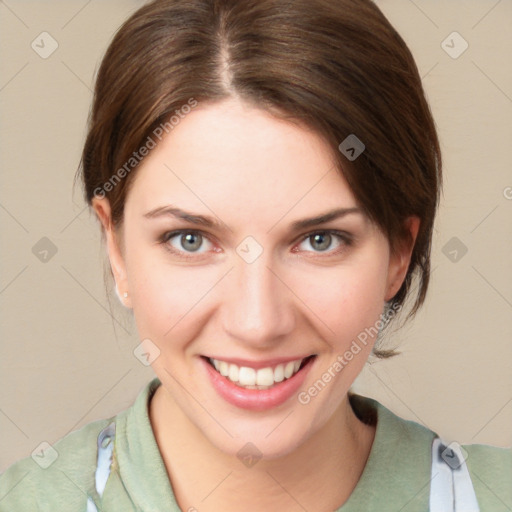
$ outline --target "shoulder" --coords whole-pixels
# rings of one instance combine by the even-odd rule
[[[52,445],[47,443],[40,445],[39,450],[9,466],[0,476],[0,512],[19,510],[42,510],[38,505],[43,504],[53,510],[60,510],[65,504],[65,509],[70,512],[77,510],[83,511],[88,492],[94,488],[94,476],[97,460],[97,438],[102,429],[116,418],[96,420],[75,431],[71,432]]]
[[[509,469],[509,477],[512,470],[512,447],[506,448],[483,444],[468,444],[462,446],[467,453],[467,457],[466,462],[469,467],[477,467],[484,472],[496,470],[496,466]]]
[[[428,510],[429,504],[429,489],[428,485],[431,465],[431,446],[436,434],[419,423],[399,417],[376,400],[360,395],[350,394],[349,399],[354,411],[362,422],[376,425],[375,435],[368,459],[360,479],[349,500],[342,510],[352,511],[361,510],[401,510],[405,512],[412,512]]]
[[[463,454],[466,458],[466,462],[477,497],[482,510],[504,511],[508,511],[512,510],[512,448],[502,448],[489,445],[479,444],[474,444],[470,445],[462,445]]]
[[[374,399],[352,394],[350,401],[356,415],[365,423],[376,424],[376,435],[363,477],[357,487],[358,497],[368,510],[395,510],[398,502],[404,504],[404,510],[426,510],[429,506],[430,485],[424,485],[431,482],[433,440],[440,437],[437,433],[417,422],[401,418]],[[503,512],[512,510],[512,448],[501,448],[483,444],[463,445],[456,443],[461,449],[481,511]],[[389,502],[381,495],[373,502],[370,498],[375,486],[388,489]]]
[[[147,412],[148,399],[161,382],[156,378],[144,386],[138,397],[132,405],[111,417],[91,422],[78,429],[67,434],[52,445],[43,444],[33,453],[9,466],[0,476],[0,512],[13,512],[31,510],[50,512],[65,510],[69,512],[84,512],[88,506],[88,497],[95,503],[101,502],[96,485],[96,473],[98,462],[98,443],[102,442],[102,448],[106,448],[105,442],[107,437],[111,437],[111,429],[106,429],[111,423],[115,423],[115,439],[113,448],[114,452],[118,451],[116,447],[120,439],[122,447],[118,455],[124,455],[128,460],[132,450],[140,441],[141,424],[147,421],[147,430],[151,432]],[[132,439],[131,445],[127,438],[129,422]],[[120,481],[118,489],[121,496],[125,485]],[[128,510],[125,500],[119,509]],[[140,445],[138,453],[144,453],[145,446]],[[103,429],[106,437],[100,436]]]

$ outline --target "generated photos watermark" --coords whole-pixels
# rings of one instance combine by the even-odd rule
[[[362,346],[366,346],[370,337],[377,336],[381,330],[395,315],[399,313],[402,308],[402,304],[394,304],[385,313],[381,314],[379,320],[377,320],[373,326],[366,328],[358,334],[357,338],[353,340],[350,346],[343,354],[339,354],[336,359],[314,384],[305,391],[300,392],[297,397],[300,404],[306,405],[324,389],[331,380],[335,378],[356,355],[361,352]]]
[[[149,154],[151,150],[157,146],[158,142],[162,141],[163,137],[171,132],[180,122],[188,114],[198,105],[198,101],[194,98],[190,98],[187,103],[180,108],[175,110],[175,115],[173,115],[164,123],[162,123],[154,129],[151,135],[149,135],[144,143],[138,150],[133,152],[131,157],[101,186],[94,189],[94,196],[99,199],[105,198],[107,192],[110,192]]]

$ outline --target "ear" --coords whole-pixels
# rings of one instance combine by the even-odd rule
[[[420,219],[416,216],[411,216],[406,219],[404,227],[411,236],[405,237],[400,241],[399,245],[390,256],[385,301],[389,301],[400,289],[407,273],[409,266],[412,252],[414,247],[420,224]]]
[[[131,302],[129,297],[129,293],[126,269],[117,235],[112,223],[110,203],[106,197],[101,198],[95,197],[92,201],[92,206],[97,216],[101,223],[106,240],[108,255],[112,271],[115,281],[119,299],[127,307],[131,307]],[[127,298],[123,295],[127,293]]]

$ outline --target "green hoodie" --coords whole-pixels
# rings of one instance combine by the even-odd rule
[[[161,382],[156,377],[144,387],[132,406],[111,418],[92,422],[62,438],[39,456],[27,457],[11,465],[0,477],[0,512],[36,511],[67,512],[83,512],[96,509],[87,507],[88,498],[94,502],[98,511],[113,512],[180,512],[152,430],[148,412],[149,401]],[[386,511],[399,512],[428,511],[432,461],[431,448],[435,433],[419,424],[399,418],[375,400],[357,395],[351,395],[351,404],[358,416],[376,417],[376,433],[369,457],[361,477],[349,498],[337,512]],[[481,512],[512,512],[512,450],[484,445],[463,445],[468,455],[466,461]],[[101,498],[95,487],[95,475],[98,453],[97,445],[100,432],[114,421],[115,432],[111,470]]]

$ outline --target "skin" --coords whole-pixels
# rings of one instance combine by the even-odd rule
[[[332,209],[358,207],[349,186],[333,165],[330,150],[318,135],[305,128],[276,119],[267,112],[249,106],[234,98],[215,104],[200,104],[142,161],[127,197],[121,229],[112,228],[108,199],[94,199],[93,207],[104,228],[113,274],[126,307],[132,308],[141,341],[149,337],[161,353],[151,365],[162,383],[150,403],[150,421],[181,510],[219,511],[238,510],[242,502],[246,511],[276,510],[332,510],[345,503],[362,473],[374,438],[375,428],[362,423],[352,411],[346,393],[365,364],[373,346],[374,338],[305,406],[295,396],[276,408],[252,412],[232,406],[216,393],[202,370],[201,355],[257,360],[318,354],[301,390],[307,390],[351,344],[358,334],[378,321],[386,302],[397,293],[405,277],[420,220],[413,216],[406,221],[413,240],[392,254],[386,236],[362,214],[352,214],[294,233],[289,226],[294,220],[312,217]],[[202,227],[168,216],[150,219],[143,217],[147,211],[168,204],[222,221],[225,231]],[[264,250],[250,265],[235,250],[248,235],[253,237]],[[256,465],[246,468],[235,455],[249,441],[264,455]],[[353,235],[352,246],[337,237],[318,242],[310,235],[332,228]],[[179,230],[201,230],[204,236],[188,242],[179,235],[162,244],[158,240],[164,233]],[[166,249],[166,245],[192,258],[186,260]]]

